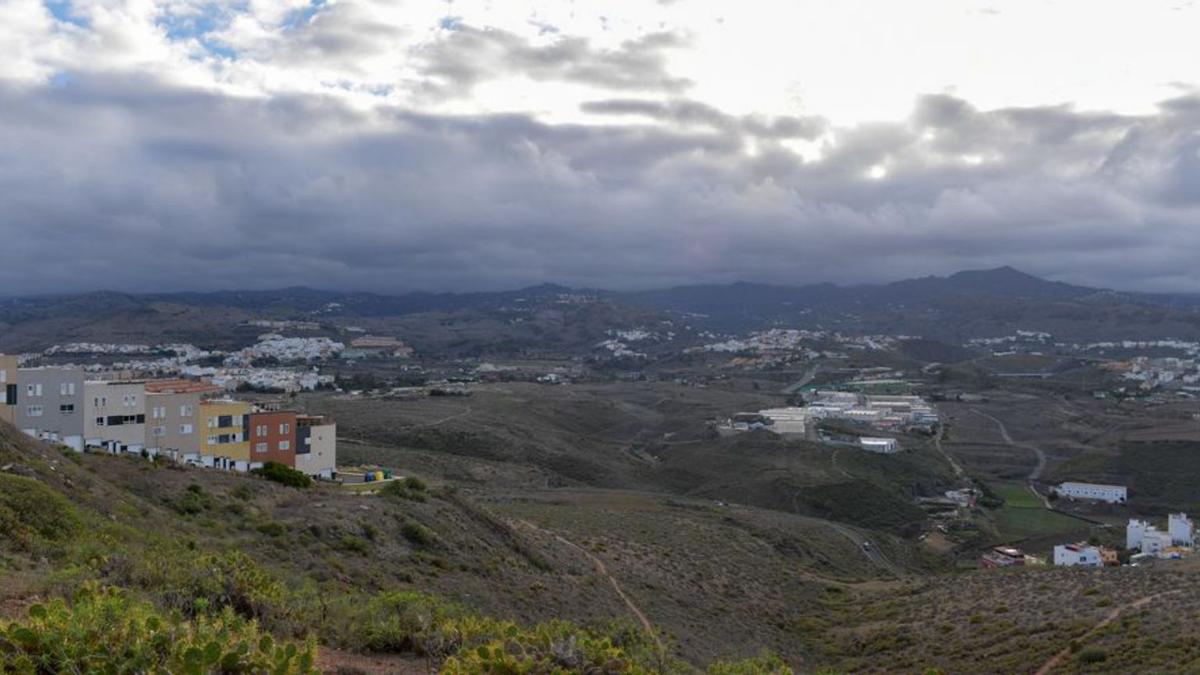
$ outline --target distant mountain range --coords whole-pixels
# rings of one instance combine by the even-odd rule
[[[515,308],[559,308],[584,298],[631,310],[629,316],[643,319],[649,310],[711,330],[739,331],[776,326],[815,327],[855,332],[915,335],[959,344],[969,338],[1007,335],[1018,329],[1046,331],[1067,340],[1168,338],[1200,338],[1200,296],[1121,292],[1050,281],[1007,267],[870,285],[840,286],[827,283],[797,286],[744,283],[682,286],[657,290],[626,292],[573,288],[551,284],[501,292],[385,294],[320,290],[302,287],[263,291],[234,291],[139,294],[107,292],[0,299],[0,328],[11,329],[29,324],[45,325],[35,333],[45,334],[57,325],[69,325],[77,337],[90,321],[101,325],[121,316],[125,322],[151,311],[155,322],[192,321],[216,312],[227,320],[253,318],[379,318],[455,312],[493,313]],[[606,312],[606,319],[621,323],[621,311]],[[187,329],[171,333],[187,336]]]

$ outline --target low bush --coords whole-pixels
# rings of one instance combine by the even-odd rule
[[[437,538],[433,531],[426,527],[418,523],[410,521],[404,524],[401,529],[401,534],[409,541],[414,544],[421,545],[429,545],[435,543]]]
[[[39,544],[65,540],[80,529],[81,521],[75,506],[63,496],[55,492],[38,480],[0,473],[0,544],[7,542],[19,550],[30,551]]]
[[[390,482],[380,490],[380,494],[387,497],[423,502],[427,501],[427,497],[424,484],[418,479],[411,477],[402,481],[394,481]],[[418,489],[409,486],[409,481],[415,481],[420,487]]]
[[[0,671],[22,673],[73,672],[146,672],[199,673],[269,672],[284,675],[315,672],[316,642],[277,644],[271,636],[261,633],[256,622],[240,617],[230,609],[187,622],[177,614],[167,618],[150,605],[132,599],[128,594],[117,589],[89,586],[77,593],[71,606],[59,599],[47,605],[33,605],[28,611],[28,619],[0,626]]]
[[[298,471],[278,462],[268,461],[260,469],[255,469],[251,472],[267,479],[290,487],[301,488],[310,488],[313,484],[312,479],[302,472]]]

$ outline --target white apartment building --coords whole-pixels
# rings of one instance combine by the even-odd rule
[[[1101,567],[1102,563],[1100,553],[1097,547],[1079,544],[1055,545],[1054,552],[1054,565],[1059,566],[1072,566]]]
[[[1173,545],[1193,547],[1196,540],[1194,534],[1195,530],[1194,525],[1185,513],[1179,513],[1177,514],[1169,514],[1168,521],[1168,532]]]
[[[1136,519],[1130,519],[1126,532],[1126,548],[1130,550],[1138,550],[1144,553],[1156,555],[1172,545],[1172,537],[1168,532],[1164,532],[1144,521]]]
[[[1125,503],[1127,499],[1127,488],[1124,486],[1075,482],[1065,482],[1056,487],[1056,492],[1061,496],[1102,501],[1110,503]]]

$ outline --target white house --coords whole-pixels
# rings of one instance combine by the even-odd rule
[[[1055,545],[1054,552],[1054,565],[1059,566],[1073,566],[1100,567],[1102,563],[1099,550],[1097,547],[1080,544]]]
[[[1144,553],[1156,555],[1172,545],[1172,537],[1169,533],[1161,531],[1144,521],[1131,519],[1127,525],[1126,540],[1126,548],[1132,550],[1139,550]]]
[[[1064,482],[1055,489],[1060,496],[1082,499],[1088,499],[1114,503],[1125,503],[1127,499],[1127,490],[1125,486],[1071,482]]]
[[[1173,545],[1190,546],[1194,546],[1194,526],[1192,522],[1183,512],[1178,514],[1169,514],[1168,521],[1168,532]]]
[[[899,451],[899,445],[896,439],[892,438],[877,438],[863,437],[859,439],[861,448],[867,451],[886,454],[894,453]]]

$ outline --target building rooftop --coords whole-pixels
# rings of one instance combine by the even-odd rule
[[[191,380],[178,379],[174,380],[155,380],[146,382],[145,385],[147,393],[181,394],[188,393],[217,393],[223,390],[219,387],[210,383]]]

